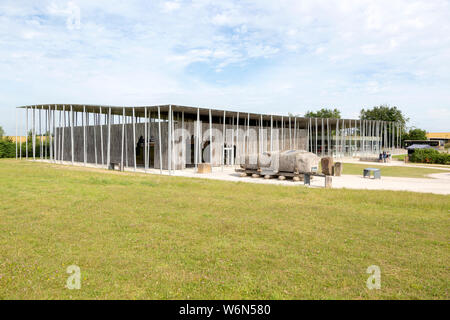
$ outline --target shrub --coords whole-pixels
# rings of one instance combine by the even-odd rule
[[[11,140],[13,139],[7,138],[9,139],[3,138],[5,139],[0,139],[0,158],[15,158],[16,156],[16,145],[14,141]],[[32,141],[28,141],[28,156],[32,158],[33,154]],[[38,139],[36,142],[35,148],[36,152],[35,150],[36,157],[40,157],[40,145]],[[22,143],[22,157],[26,157],[26,152],[25,145],[26,144]],[[46,146],[47,150],[47,155],[49,154],[48,145],[44,143],[44,149]]]
[[[446,153],[441,153],[438,151],[434,149],[419,149],[414,151],[414,153],[410,156],[410,160],[411,162],[422,163],[443,164],[450,164],[450,154]]]

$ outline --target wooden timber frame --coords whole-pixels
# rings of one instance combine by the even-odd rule
[[[197,168],[200,163],[208,162],[215,167],[244,164],[246,156],[266,152],[275,152],[296,149],[307,150],[321,156],[345,157],[375,155],[385,150],[400,148],[402,127],[399,123],[374,120],[348,119],[324,119],[230,111],[226,110],[175,105],[143,106],[119,106],[64,104],[44,104],[18,107],[16,111],[16,136],[31,135],[25,142],[25,148],[23,148],[21,139],[16,138],[16,158],[47,160],[56,163],[91,165],[98,167],[109,168],[112,163],[120,164],[121,168],[150,172],[156,168],[162,174],[184,169],[188,167]],[[21,125],[25,116],[25,126]]]

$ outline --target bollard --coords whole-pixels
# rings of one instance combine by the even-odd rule
[[[330,176],[325,176],[325,188],[332,188],[332,177]]]

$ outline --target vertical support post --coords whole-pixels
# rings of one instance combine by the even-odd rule
[[[94,125],[93,129],[94,137],[94,151],[95,165],[98,166],[98,162],[97,145],[97,139],[96,134],[97,126],[99,122],[99,118],[97,113],[94,113],[93,116]]]
[[[307,119],[306,120],[306,126],[305,126],[307,131],[306,142],[306,151],[309,151],[309,142],[310,136],[309,132],[310,128],[309,127],[309,123]]]
[[[211,167],[213,166],[212,151],[212,118],[211,109],[209,109],[209,129],[210,147],[209,154],[210,152],[210,161]]]
[[[124,142],[125,124],[125,107],[123,107],[122,118],[122,124],[121,141],[121,170],[124,171]]]
[[[110,165],[110,151],[111,133],[111,108],[110,106],[108,110],[107,123],[108,136],[107,139],[107,154],[106,165],[108,169]],[[106,122],[106,118],[105,116],[105,120]]]
[[[28,126],[29,128],[28,121],[28,107],[26,107],[26,135],[25,133],[26,141],[26,158],[28,161]]]
[[[136,122],[135,112],[135,108],[133,106],[132,111],[133,120],[132,118],[133,131],[133,147],[134,165],[134,170],[135,172],[137,168],[136,157],[136,130],[135,126]]]
[[[18,110],[16,107],[15,111],[16,125],[15,135],[16,134],[15,141],[16,161],[18,158],[18,140],[17,142],[18,138]]]
[[[270,127],[271,125],[270,130],[270,151],[273,152],[273,115],[271,115],[270,118]]]
[[[172,152],[172,147],[171,143],[172,141],[171,137],[172,119],[172,110],[171,105],[169,105],[168,118],[168,151],[167,155],[168,167],[169,174],[171,174],[171,166],[172,162],[171,158]]]
[[[61,113],[59,114],[60,126],[61,144],[59,148],[60,149],[59,152],[60,156],[59,157],[61,164],[63,163],[64,155],[64,132],[66,124],[66,118],[65,105],[63,105],[63,110],[59,112]],[[61,120],[63,121],[63,125],[61,127]]]
[[[281,138],[282,136],[281,140],[282,139],[281,141],[283,152],[285,148],[284,129],[284,118],[282,115],[281,120],[282,123],[280,124],[282,125],[281,128]]]
[[[162,174],[162,148],[161,131],[161,123],[160,110],[160,106],[158,106],[158,136],[159,154],[159,158],[160,174]]]
[[[223,124],[222,141],[222,170],[223,172],[225,161],[225,143],[226,119],[226,112],[224,109],[223,118]]]
[[[44,147],[44,158],[47,159],[48,153],[49,151],[47,150],[49,145],[49,139],[50,135],[49,126],[50,126],[49,121],[50,105],[49,104],[48,109],[45,109],[44,114],[44,122],[45,126],[44,131],[45,142]]]
[[[290,115],[288,119],[289,129],[289,149],[292,150],[292,140],[291,125],[291,119]]]
[[[21,161],[22,157],[22,137],[21,139],[22,133],[22,117],[23,116],[19,115],[19,133],[21,134],[19,144],[19,158]]]
[[[318,152],[318,120],[319,119],[315,118],[315,153],[317,156]]]
[[[71,126],[71,158],[72,166],[74,163],[74,114],[73,107],[74,106],[70,105],[70,115],[69,119]]]
[[[148,122],[147,107],[145,107],[144,110],[144,151],[144,170],[146,174],[148,167],[148,152],[147,148],[148,144]]]
[[[239,112],[237,112],[237,116],[236,131],[236,160],[237,158],[240,165],[241,163],[241,158],[240,160],[241,154],[239,136]]]
[[[84,166],[86,166],[87,162],[86,137],[86,109],[84,105],[83,107],[82,119],[83,133],[83,158]]]
[[[199,108],[197,108],[197,122],[196,122],[194,130],[195,132],[194,139],[195,137],[194,144],[194,161],[196,172],[197,170],[199,161],[200,145],[200,136],[199,138],[200,132],[199,128],[200,126],[200,121]]]
[[[336,152],[336,156],[339,157],[340,157],[339,150],[340,132],[339,129],[339,124],[340,120],[338,118],[336,121],[336,131],[335,140]]]
[[[42,132],[42,125],[41,121],[42,119],[41,115],[43,106],[41,104],[41,109],[38,109],[38,113],[39,127],[39,133],[40,137],[39,142],[40,142],[39,155],[40,160],[44,159],[43,158],[42,156],[43,156]]]
[[[321,155],[323,158],[324,154],[324,142],[325,144],[324,137],[324,121],[322,117],[321,120]]]
[[[102,117],[102,108],[100,105],[99,110],[99,120],[100,136],[101,154],[101,163],[103,167],[104,165],[104,151],[103,134],[103,129],[104,125],[102,123],[101,125]],[[104,124],[106,124],[106,116],[104,116]]]
[[[329,120],[327,117],[326,121],[327,131],[327,155],[330,156],[331,156],[330,149],[331,149],[330,140],[330,135],[329,124]]]
[[[246,154],[248,155],[250,151],[250,138],[249,134],[250,122],[250,116],[248,112],[247,119],[247,149]]]
[[[32,138],[33,158],[34,162],[36,160],[36,156],[35,152],[36,146],[36,135],[35,120],[36,116],[35,114],[36,108],[36,104],[33,108],[32,117],[32,122],[33,120],[32,127]]]

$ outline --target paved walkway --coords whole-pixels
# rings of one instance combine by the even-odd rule
[[[430,174],[431,179],[421,178],[413,178],[391,177],[382,176],[381,179],[364,178],[358,175],[343,175],[340,177],[333,177],[332,188],[379,190],[408,191],[426,193],[430,193],[450,195],[450,169],[446,168],[440,168],[448,172]],[[173,176],[189,177],[229,181],[292,186],[304,186],[303,181],[295,182],[291,180],[265,179],[264,178],[240,177],[240,173],[235,171],[233,167],[224,167],[223,171],[221,167],[214,167],[212,173],[206,174],[202,174],[196,173],[194,168],[182,170],[176,170],[172,172]],[[314,177],[311,183],[311,188],[319,188],[324,186],[324,177]],[[148,169],[146,173],[156,174],[160,174],[160,170],[156,169]],[[87,164],[87,167],[96,168],[101,168],[91,164]],[[144,173],[144,169],[138,168],[135,172]],[[127,168],[126,172],[134,172],[134,168]],[[163,170],[163,175],[169,175],[168,170]],[[75,163],[74,166],[83,166],[83,163]],[[63,164],[71,165],[70,161]],[[384,164],[380,163],[380,165],[392,165],[390,164]],[[362,162],[357,161],[357,163],[366,163]],[[374,164],[369,162],[367,164]]]

